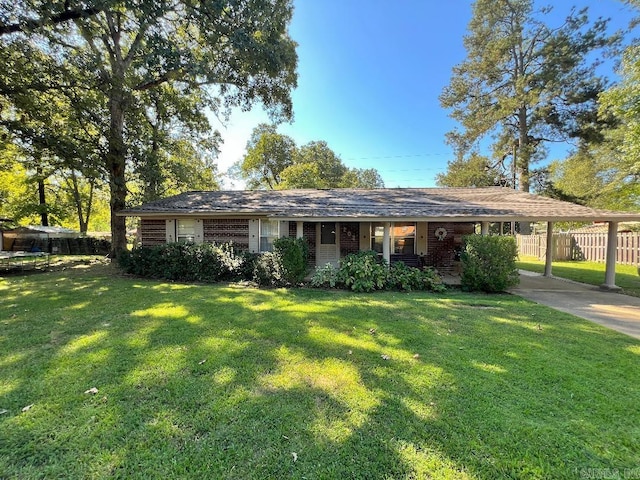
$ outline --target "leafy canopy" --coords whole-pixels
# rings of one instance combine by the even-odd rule
[[[545,155],[544,146],[546,142],[593,136],[598,133],[597,96],[604,88],[605,80],[596,74],[597,59],[592,62],[593,57],[617,41],[617,37],[611,37],[606,34],[607,21],[599,19],[590,24],[586,9],[578,11],[572,10],[561,25],[553,27],[545,22],[551,11],[551,7],[535,10],[533,0],[477,0],[473,6],[473,13],[464,42],[467,53],[466,59],[454,68],[450,82],[440,96],[442,106],[451,110],[451,116],[460,123],[460,128],[449,133],[448,138],[458,153],[463,155],[477,147],[479,141],[485,138],[493,138],[493,151],[496,158],[513,154],[514,145],[519,190],[529,191],[529,171],[531,163]]]
[[[98,156],[110,189],[111,223],[114,253],[126,247],[124,218],[117,215],[126,205],[131,172],[155,183],[148,193],[155,196],[165,189],[166,169],[163,164],[173,156],[211,145],[210,126],[203,112],[208,109],[223,118],[233,106],[248,109],[260,101],[275,121],[292,118],[290,91],[297,83],[297,64],[296,45],[287,32],[293,9],[291,0],[255,0],[203,2],[154,0],[97,0],[92,2],[28,0],[18,5],[0,2],[0,57],[4,68],[0,69],[0,96],[10,105],[15,105],[17,95],[52,91],[92,108],[83,109],[84,121],[98,135],[92,151]],[[24,107],[25,111],[35,118],[38,110]],[[186,131],[197,132],[199,138],[193,139]],[[46,127],[51,131],[52,123],[46,121]],[[2,108],[3,114],[14,110]],[[185,141],[193,146],[184,149]]]
[[[243,160],[234,168],[247,182],[247,187],[251,189],[349,188],[380,188],[384,186],[383,181],[376,169],[362,169],[348,168],[325,141],[313,141],[299,148],[289,136],[278,134],[275,125],[260,124],[254,130],[247,144],[247,152]]]

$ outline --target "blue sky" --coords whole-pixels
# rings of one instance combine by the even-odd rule
[[[456,126],[439,104],[438,97],[450,79],[452,67],[464,60],[463,36],[471,16],[471,0],[400,0],[393,2],[378,0],[297,0],[289,34],[299,44],[298,87],[292,94],[295,116],[293,123],[280,125],[279,131],[292,137],[299,146],[314,140],[325,140],[349,167],[378,169],[387,187],[429,187],[435,185],[435,175],[446,170],[447,160],[452,159],[452,150],[445,142],[445,134]],[[268,118],[258,106],[248,113],[235,112],[226,126],[218,126],[225,142],[219,160],[219,168],[223,173],[232,163],[243,158],[246,143],[253,128]],[[572,5],[589,6],[592,20],[599,16],[610,17],[616,26],[625,26],[632,15],[620,0],[556,0],[552,2],[559,18],[565,17]],[[242,183],[226,181],[225,188],[243,188]],[[562,155],[562,150],[555,149],[551,156]]]

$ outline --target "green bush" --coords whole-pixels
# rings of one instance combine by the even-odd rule
[[[358,292],[371,292],[377,290],[389,289],[405,291],[424,290],[440,292],[446,289],[441,279],[435,271],[431,269],[421,270],[417,268],[407,266],[402,262],[397,262],[390,266],[385,262],[373,251],[365,251],[347,255],[341,260],[339,269],[330,264],[321,267],[317,267],[311,281],[311,286],[321,288],[343,288]]]
[[[465,246],[461,256],[462,266],[462,273],[461,284],[463,289],[470,291],[481,291],[489,293],[502,292],[519,283],[519,277],[516,262],[518,252],[515,238],[508,236],[491,236],[469,235],[464,238]]]
[[[125,272],[136,275],[178,281],[190,281],[213,282],[237,278],[243,273],[244,257],[235,253],[232,245],[197,244],[187,243],[171,243],[150,247],[138,247],[119,256],[119,263]]]
[[[421,270],[417,268],[408,266],[401,262],[395,262],[389,269],[387,284],[387,288],[405,291],[423,290],[438,291],[442,291],[446,289],[441,279],[434,270],[430,269]]]
[[[311,279],[311,286],[318,288],[335,288],[338,284],[338,269],[332,264],[328,263],[325,265],[316,267],[315,271]]]
[[[387,281],[388,269],[386,262],[380,261],[376,252],[372,251],[360,251],[362,252],[352,253],[347,255],[341,260],[337,278],[337,282],[356,292],[369,292],[386,288]]]
[[[251,271],[251,278],[246,278],[262,286],[282,286],[285,284],[282,273],[282,266],[278,255],[274,252],[266,252],[257,255],[254,259]]]
[[[276,239],[273,244],[274,248],[274,253],[276,254],[282,281],[289,284],[298,284],[303,280],[307,273],[308,245],[305,239],[285,237]]]

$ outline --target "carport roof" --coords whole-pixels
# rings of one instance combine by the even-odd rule
[[[287,220],[317,221],[326,220],[346,221],[363,220],[470,221],[627,221],[640,220],[640,213],[636,213],[601,210],[501,187],[481,188],[442,188],[352,189],[249,191],[193,191],[166,198],[122,211],[120,215],[145,217],[189,216],[210,217],[266,217]]]

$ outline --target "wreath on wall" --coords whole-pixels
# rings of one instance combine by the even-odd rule
[[[448,232],[447,231],[444,227],[440,227],[436,229],[434,233],[435,236],[439,241],[443,241],[446,237]]]

